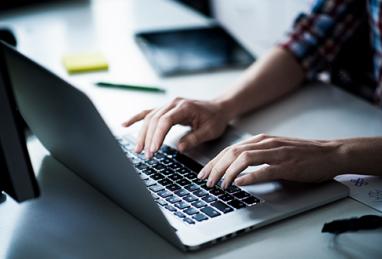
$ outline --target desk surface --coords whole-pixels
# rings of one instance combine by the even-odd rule
[[[320,232],[323,223],[338,218],[356,216],[378,212],[351,199],[346,199],[260,229],[213,247],[195,253],[185,254],[177,250],[146,227],[49,156],[46,150],[32,136],[28,145],[42,192],[42,198],[19,205],[9,199],[0,206],[0,257],[5,258],[169,258],[191,257],[200,258],[374,258],[382,257],[382,231],[374,231],[345,234],[337,238]],[[175,96],[204,99],[214,97],[235,81],[242,71],[229,71],[165,79],[158,78],[135,44],[132,36],[135,30],[204,24],[210,21],[168,1],[161,0],[112,1],[100,0],[88,2],[74,2],[34,7],[26,10],[0,14],[0,25],[7,25],[13,28],[20,44],[18,49],[71,82],[90,96],[112,130],[117,133],[125,132],[118,126],[126,118],[142,109],[163,104]],[[278,135],[314,138],[329,138],[382,135],[382,111],[375,108],[331,86],[311,85],[270,107],[246,117],[236,123],[239,128],[254,134],[261,132]],[[110,71],[72,76],[67,75],[61,63],[63,53],[85,50],[102,50],[111,63]],[[168,90],[168,94],[162,95],[96,88],[91,82],[103,79],[162,85]],[[254,1],[257,10],[270,11],[269,6],[265,8],[260,1]],[[261,48],[254,47],[250,49],[261,56]],[[267,40],[262,42],[274,42],[271,38]]]

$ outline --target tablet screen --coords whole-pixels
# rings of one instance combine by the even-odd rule
[[[148,32],[137,33],[136,38],[139,45],[152,65],[160,75],[165,76],[208,71],[226,68],[235,68],[248,66],[254,62],[255,58],[245,49],[230,35],[225,30],[219,26],[205,27]]]

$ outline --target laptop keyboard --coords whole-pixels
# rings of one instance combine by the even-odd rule
[[[211,188],[206,186],[207,181],[198,179],[197,174],[203,167],[194,160],[182,154],[176,150],[166,145],[162,146],[152,159],[148,160],[145,158],[144,153],[138,154],[134,152],[135,145],[127,139],[118,139],[123,150],[136,167],[138,173],[151,193],[154,199],[158,204],[174,214],[180,220],[188,224],[193,224],[211,219],[241,209],[261,203],[259,199],[249,193],[234,185],[224,190],[220,187],[221,181],[215,186]]]

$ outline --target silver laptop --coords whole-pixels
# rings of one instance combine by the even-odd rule
[[[13,91],[21,114],[33,132],[50,152],[52,156],[69,168],[124,209],[171,243],[182,250],[195,250],[227,239],[248,231],[348,196],[348,188],[332,180],[323,184],[301,184],[279,181],[254,185],[243,189],[233,186],[224,191],[218,186],[211,188],[206,187],[205,182],[196,178],[196,174],[202,166],[195,159],[180,153],[170,146],[164,145],[152,160],[145,160],[143,155],[138,155],[131,151],[135,141],[127,137],[114,137],[92,103],[86,95],[55,75],[6,45],[0,42],[0,56],[1,72]],[[228,141],[216,141],[200,147],[197,153],[204,152],[212,154],[226,145]],[[238,138],[231,130],[226,136],[231,142]]]

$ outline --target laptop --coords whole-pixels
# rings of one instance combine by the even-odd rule
[[[338,182],[330,181],[323,184],[300,184],[282,181],[269,182],[242,188],[233,185],[225,191],[218,186],[211,188],[206,187],[205,182],[196,178],[196,173],[202,168],[201,164],[191,157],[180,153],[170,146],[164,145],[152,160],[145,160],[144,156],[135,154],[132,150],[134,139],[127,137],[115,137],[111,132],[90,100],[85,94],[51,72],[26,57],[11,47],[0,42],[0,60],[2,75],[15,97],[18,108],[22,116],[32,131],[50,152],[52,156],[74,172],[165,239],[178,248],[186,251],[199,249],[271,223],[348,196],[348,189]],[[213,149],[219,149],[219,144],[213,141]]]

